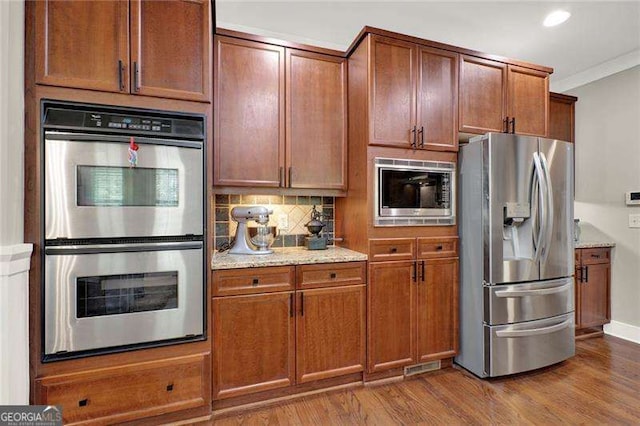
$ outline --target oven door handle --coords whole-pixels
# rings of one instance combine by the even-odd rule
[[[134,137],[137,144],[161,145],[170,146],[199,149],[203,149],[203,142],[200,140],[185,140],[149,137],[130,135],[114,135],[100,134],[82,133],[64,132],[47,130],[45,133],[45,140],[76,141],[107,142],[123,143],[130,144],[130,137]]]
[[[100,244],[78,245],[45,247],[45,255],[70,255],[89,254],[110,253],[133,252],[158,251],[177,250],[182,250],[203,249],[203,241],[187,241],[183,242],[170,242],[127,244]]]

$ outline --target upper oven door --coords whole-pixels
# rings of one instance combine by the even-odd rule
[[[45,135],[45,168],[44,175],[45,197],[45,236],[47,240],[62,238],[107,238],[192,235],[203,235],[203,152],[202,141],[189,141],[136,137],[135,141],[138,146],[136,167],[129,167],[129,138],[125,136],[113,136],[47,131]]]

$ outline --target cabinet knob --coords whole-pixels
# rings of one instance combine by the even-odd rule
[[[330,277],[331,279],[335,279],[337,275],[336,274],[335,272],[331,272],[330,275]]]
[[[171,391],[172,391],[174,387],[173,383],[171,383],[166,386],[166,390],[170,392]]]
[[[88,405],[88,399],[83,399],[79,401],[78,400],[78,405],[79,407],[83,407]]]
[[[391,253],[395,253],[397,252],[397,248],[395,247],[391,247],[390,250]]]
[[[435,247],[436,251],[441,251],[443,250],[443,246],[441,245],[439,245]]]
[[[259,279],[257,278],[253,278],[252,280],[252,284],[253,286],[257,286],[259,283]]]

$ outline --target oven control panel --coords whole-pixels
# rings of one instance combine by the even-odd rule
[[[172,133],[172,121],[168,119],[163,119],[144,117],[130,116],[114,114],[96,113],[85,113],[85,117],[84,124],[86,127],[125,130],[134,130],[154,132],[165,133]]]

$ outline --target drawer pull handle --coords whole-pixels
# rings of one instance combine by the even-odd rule
[[[174,387],[173,383],[170,384],[166,386],[166,390],[170,392],[171,391],[172,391]]]
[[[257,278],[253,278],[252,280],[252,284],[253,286],[257,286],[259,283],[259,279]]]
[[[88,399],[83,399],[78,402],[78,406],[83,407],[88,405]]]
[[[330,275],[330,277],[331,279],[335,279],[337,275],[336,274],[335,272],[331,272]]]
[[[591,253],[591,257],[594,258],[600,258],[600,255],[592,254]]]
[[[436,251],[441,251],[443,250],[443,246],[441,245],[439,245],[435,247]]]
[[[397,252],[397,248],[396,247],[392,247],[391,249],[390,247],[390,251],[391,253],[395,253]]]

